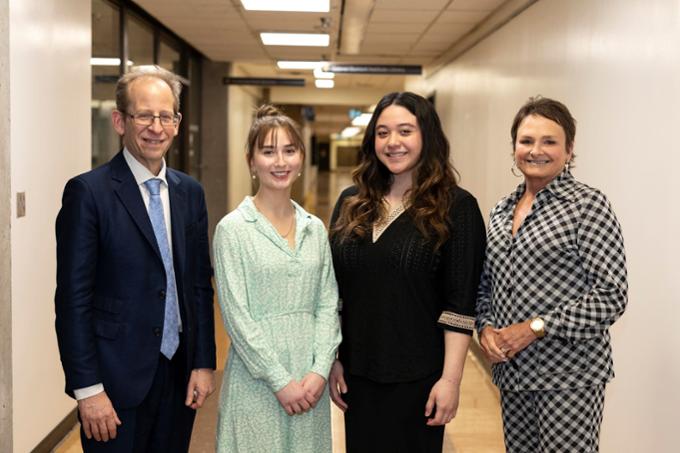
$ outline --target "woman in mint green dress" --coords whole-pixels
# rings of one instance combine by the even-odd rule
[[[330,408],[326,382],[341,336],[339,328],[337,289],[326,231],[322,222],[290,199],[292,184],[301,172],[304,160],[304,145],[294,122],[270,105],[259,108],[248,137],[247,158],[252,177],[260,181],[256,196],[246,197],[239,207],[220,220],[214,237],[215,273],[222,315],[232,342],[222,384],[217,432],[217,451],[247,453],[331,453]]]

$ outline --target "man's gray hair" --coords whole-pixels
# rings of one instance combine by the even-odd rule
[[[182,84],[180,78],[174,73],[156,65],[133,66],[131,70],[119,78],[116,87],[116,106],[117,110],[124,113],[128,113],[129,101],[129,85],[134,81],[141,78],[156,78],[166,82],[171,89],[174,100],[173,106],[175,114],[179,112],[180,104],[180,96],[182,88]]]

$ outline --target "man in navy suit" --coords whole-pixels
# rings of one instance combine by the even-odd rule
[[[207,214],[203,190],[197,181],[184,174],[166,167],[164,157],[178,131],[181,116],[179,109],[180,81],[175,74],[155,66],[137,68],[121,77],[116,88],[116,109],[112,114],[113,127],[123,139],[124,149],[105,165],[71,179],[66,186],[56,224],[57,248],[56,330],[66,381],[66,392],[77,399],[84,451],[147,452],[184,452],[188,450],[195,413],[215,387],[213,373],[215,361],[213,298],[207,229]]]

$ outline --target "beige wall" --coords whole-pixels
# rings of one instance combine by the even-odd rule
[[[229,86],[228,93],[228,163],[229,211],[235,209],[245,196],[251,194],[251,180],[248,166],[245,159],[246,144],[248,132],[256,110],[260,104],[261,96],[261,90],[252,87],[236,86]],[[231,76],[241,76],[239,72],[234,72]]]
[[[386,89],[350,88],[320,89],[311,87],[307,88],[285,87],[271,87],[271,102],[277,104],[323,105],[345,105],[349,106],[366,105],[371,105],[377,102],[385,93],[394,90]]]
[[[0,437],[0,451],[11,451],[12,441],[12,379],[11,296],[11,241],[10,237],[11,207],[10,129],[9,80],[9,4],[9,0],[0,0],[0,377]]]
[[[11,168],[11,200],[15,199],[16,192],[26,192],[27,216],[16,219],[16,206],[12,203],[11,277],[13,388],[13,424],[14,452],[29,451],[51,431],[76,404],[63,393],[64,379],[59,359],[54,328],[55,246],[54,221],[60,205],[61,193],[67,178],[90,168],[90,59],[91,45],[90,14],[91,4],[90,0],[17,0],[9,3],[10,50]]]
[[[455,162],[462,175],[462,184],[476,194],[485,213],[520,181],[510,175],[510,123],[517,109],[531,95],[540,94],[565,101],[578,121],[576,140],[577,167],[573,174],[585,183],[602,189],[609,197],[623,227],[629,268],[630,302],[625,316],[612,328],[616,378],[607,388],[605,418],[602,433],[601,452],[668,452],[677,450],[677,409],[680,405],[680,363],[677,352],[680,347],[680,313],[677,257],[680,253],[680,211],[678,207],[680,155],[675,137],[680,118],[680,2],[659,0],[621,0],[616,2],[601,0],[541,0],[422,84],[412,80],[408,88],[427,94],[436,91],[436,102],[453,149]]]

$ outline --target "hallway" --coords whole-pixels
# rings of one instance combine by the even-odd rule
[[[497,390],[491,382],[484,365],[472,351],[468,353],[461,389],[460,403],[457,417],[446,427],[443,453],[499,453],[504,451],[499,398]],[[218,307],[215,303],[217,325],[216,330],[218,370],[216,376],[218,388],[198,413],[194,429],[190,453],[207,453],[214,452],[214,441],[217,418],[217,408],[223,367],[226,359],[229,341],[222,325]],[[317,174],[316,189],[309,194],[306,200],[306,209],[328,223],[335,201],[342,190],[351,184],[351,175],[348,169]],[[333,453],[344,453],[344,426],[342,413],[332,405]],[[55,450],[55,453],[82,453],[79,439],[78,428],[74,429]]]

